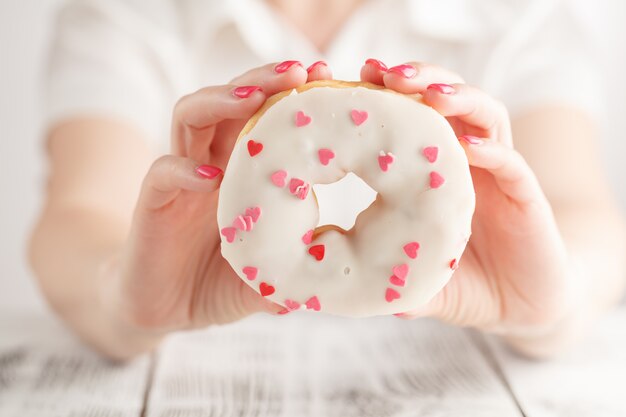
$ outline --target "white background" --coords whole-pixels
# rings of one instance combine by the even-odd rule
[[[52,28],[54,11],[60,0],[0,0],[0,291],[0,305],[5,309],[39,308],[43,305],[29,271],[25,256],[26,242],[42,200],[46,171],[40,114],[40,86],[47,48]],[[604,78],[598,81],[598,88],[606,87],[608,105],[607,124],[603,142],[603,151],[612,183],[623,207],[626,207],[626,163],[622,160],[626,154],[626,144],[622,134],[626,129],[626,83],[623,76],[626,71],[626,31],[621,29],[626,18],[626,2],[622,0],[577,0],[581,14],[587,22],[604,56]]]

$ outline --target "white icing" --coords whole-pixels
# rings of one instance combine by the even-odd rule
[[[346,316],[360,317],[404,312],[423,305],[443,287],[452,275],[450,261],[460,258],[469,236],[474,204],[474,193],[467,159],[448,122],[431,108],[405,96],[361,87],[347,88],[319,87],[285,97],[268,109],[249,132],[236,143],[221,185],[218,210],[219,229],[231,226],[234,219],[249,207],[260,207],[263,212],[251,231],[237,231],[235,241],[229,244],[222,235],[222,254],[241,278],[257,291],[262,281],[275,287],[275,292],[267,298],[283,306],[286,298],[304,304],[311,296],[318,296],[322,312]],[[377,200],[357,218],[354,228],[345,234],[332,230],[322,233],[309,245],[302,243],[302,236],[318,224],[319,212],[312,188],[304,201],[289,193],[289,179],[296,177],[312,185],[334,183],[349,172],[353,172],[379,193]],[[393,267],[405,263],[410,265],[404,288],[389,283]],[[272,183],[270,176],[278,170],[287,170],[286,186],[281,188]],[[379,168],[378,157],[381,152],[394,154],[394,159],[385,173]],[[307,252],[310,246],[325,244],[325,257],[319,262]],[[434,170],[443,176],[445,183],[436,189],[429,189],[429,175]],[[417,259],[409,258],[402,247],[413,240],[420,244]],[[320,163],[317,151],[322,148],[331,149],[335,155],[325,167]],[[353,109],[367,112],[369,118],[358,127],[349,115]],[[253,157],[248,154],[247,143],[250,138],[264,145],[262,152]],[[438,146],[438,159],[430,164],[421,151],[428,146]],[[295,127],[295,113],[302,111],[313,119],[307,126]],[[241,271],[246,265],[258,268],[258,277],[250,282]],[[387,302],[384,295],[388,287],[400,293],[400,298]]]

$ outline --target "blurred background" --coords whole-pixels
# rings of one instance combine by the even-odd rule
[[[46,169],[42,136],[40,87],[56,9],[63,3],[59,0],[40,0],[34,1],[0,0],[0,189],[1,193],[0,214],[0,305],[4,311],[45,308],[28,268],[25,250],[27,239],[41,203]],[[622,134],[626,129],[626,82],[623,75],[626,71],[626,28],[623,23],[626,12],[626,2],[622,0],[575,0],[577,12],[588,27],[602,58],[603,79],[598,81],[598,88],[604,89],[607,106],[602,147],[607,170],[622,207],[626,209],[626,164],[622,161],[626,153],[626,145]]]

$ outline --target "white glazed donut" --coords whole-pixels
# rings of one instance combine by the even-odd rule
[[[345,316],[360,317],[404,312],[425,304],[448,282],[469,239],[475,197],[467,159],[453,131],[443,116],[420,102],[419,96],[406,96],[371,84],[334,81],[311,82],[298,89],[271,97],[244,128],[234,148],[221,185],[218,208],[218,222],[222,239],[222,254],[242,280],[268,299],[285,307],[284,311],[307,309]],[[379,194],[375,202],[358,216],[354,227],[347,232],[335,227],[318,228],[319,210],[311,185],[335,183],[350,172],[355,173]]]

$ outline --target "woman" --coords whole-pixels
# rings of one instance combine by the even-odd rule
[[[169,332],[231,322],[258,311],[276,313],[280,307],[264,300],[239,279],[220,255],[216,219],[217,189],[238,131],[271,94],[314,80],[332,78],[331,66],[323,62],[307,67],[284,56],[311,62],[326,57],[335,71],[405,93],[423,93],[425,102],[448,118],[469,157],[477,198],[472,237],[460,267],[444,290],[425,307],[401,315],[406,318],[431,316],[459,326],[470,326],[499,334],[517,349],[534,357],[554,354],[581,336],[598,315],[619,300],[624,286],[624,236],[622,223],[598,160],[595,74],[582,37],[566,6],[557,1],[508,2],[485,0],[469,3],[438,1],[283,0],[222,2],[162,1],[93,1],[72,2],[61,11],[51,59],[47,148],[51,165],[47,201],[31,243],[32,263],[44,293],[57,312],[88,343],[108,357],[123,359],[152,348]],[[154,160],[171,143],[171,154]]]

